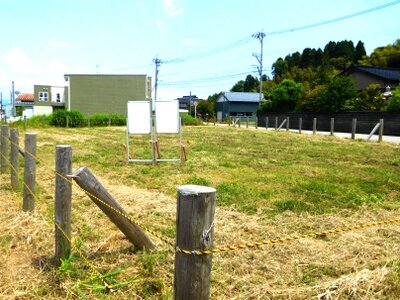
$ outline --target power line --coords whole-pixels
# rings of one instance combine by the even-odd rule
[[[269,32],[266,33],[267,36],[285,34],[283,33],[288,33],[312,28],[317,27],[341,21],[362,15],[376,11],[382,9],[395,5],[400,4],[400,0],[396,0],[385,4],[364,10],[350,14],[340,17],[335,18],[306,25],[292,28]]]

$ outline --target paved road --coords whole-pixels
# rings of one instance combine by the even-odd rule
[[[393,143],[400,144],[400,136],[383,136],[383,141],[385,142],[389,142]],[[334,137],[346,138],[350,139],[351,137],[351,133],[334,132]],[[367,134],[356,134],[354,139],[358,139],[367,140],[367,139],[369,135]],[[326,135],[330,135],[330,132],[317,131],[317,134]],[[307,134],[313,134],[313,131],[306,130],[302,130],[302,133]],[[378,135],[374,135],[370,140],[371,141],[378,141]],[[266,130],[265,127],[258,127],[257,131],[258,130]],[[229,126],[226,124],[218,124],[218,123],[215,125],[219,126]],[[298,130],[289,130],[292,132],[298,132]],[[250,127],[247,129],[255,129],[255,127]],[[240,127],[246,129],[245,125]],[[274,130],[274,128],[270,128],[267,130]],[[210,125],[214,125],[213,123],[207,123]],[[285,131],[287,129],[281,129],[281,131]]]

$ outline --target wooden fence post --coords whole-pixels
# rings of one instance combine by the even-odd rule
[[[302,128],[302,119],[300,116],[299,121],[299,134],[301,134]]]
[[[379,134],[378,141],[381,142],[382,142],[383,138],[384,124],[384,119],[380,119],[380,123]]]
[[[71,241],[71,208],[72,186],[71,181],[65,177],[71,174],[72,170],[72,149],[70,145],[56,145],[56,162],[55,168],[56,172],[55,179],[55,204],[54,219],[56,224],[55,227],[55,261],[56,265],[61,265],[61,260],[69,257],[71,250],[70,239]]]
[[[11,170],[11,185],[13,189],[13,190],[17,190],[19,187],[19,179],[18,175],[19,163],[19,130],[16,128],[11,128],[10,131],[11,150],[10,154]]]
[[[333,136],[334,134],[334,122],[335,124],[334,118],[331,118],[330,121],[330,135]]]
[[[313,134],[316,134],[317,128],[317,118],[313,118]]]
[[[258,118],[256,115],[255,120],[255,129],[258,129]]]
[[[214,232],[213,228],[216,198],[216,193],[215,189],[208,187],[192,185],[185,185],[178,188],[176,231],[176,247],[183,250],[203,250],[212,248]],[[204,300],[209,299],[210,293],[210,283],[212,259],[212,255],[189,255],[176,251],[175,256],[175,268],[174,291],[176,300],[184,300],[188,299],[195,300]]]
[[[269,121],[269,117],[265,117],[265,125],[266,123],[265,127],[267,131],[268,129]]]
[[[289,131],[290,125],[289,127],[290,117],[287,117],[286,120],[287,120],[286,125],[286,131]]]
[[[356,132],[357,119],[355,118],[353,118],[352,121],[352,126],[351,135],[351,139],[353,139],[354,141]]]
[[[23,211],[33,211],[35,207],[35,191],[36,169],[36,153],[37,133],[25,133],[25,146],[24,169],[24,181],[23,204]]]
[[[278,118],[276,115],[275,120],[275,130],[279,129],[278,128]]]
[[[66,128],[69,128],[69,118],[70,117],[66,116]]]
[[[249,126],[249,117],[246,117],[246,128],[250,127]]]
[[[88,192],[87,194],[91,199],[109,218],[137,248],[141,249],[146,248],[150,250],[154,249],[154,245],[145,233],[140,228],[140,227],[133,223],[124,216],[129,216],[120,205],[102,185],[87,167],[82,167],[74,172],[73,177],[74,181],[83,189]]]
[[[27,127],[27,116],[24,116],[24,131],[26,131]]]
[[[239,116],[238,121],[238,126],[240,129],[241,125],[241,119]]]
[[[1,145],[1,151],[0,160],[1,164],[0,169],[1,173],[7,173],[8,169],[8,151],[9,133],[9,129],[8,125],[1,125],[1,137],[0,141]]]

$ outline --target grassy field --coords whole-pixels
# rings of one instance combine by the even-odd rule
[[[226,127],[200,126],[196,127],[184,127],[183,138],[187,147],[188,161],[184,163],[161,163],[156,166],[142,164],[126,163],[125,128],[117,127],[69,129],[51,128],[35,128],[31,130],[38,133],[37,206],[33,215],[21,212],[21,193],[12,191],[6,174],[0,175],[0,271],[0,298],[5,299],[51,299],[76,298],[99,299],[173,299],[173,250],[154,237],[158,249],[153,253],[136,251],[118,230],[80,190],[74,188],[72,213],[74,242],[115,288],[112,293],[107,293],[99,280],[92,276],[90,270],[75,252],[58,270],[51,262],[54,252],[53,232],[55,144],[70,144],[73,149],[73,169],[87,165],[131,216],[173,241],[175,234],[176,190],[179,185],[196,184],[215,187],[217,191],[217,204],[214,246],[237,244],[278,238],[399,217],[400,197],[400,145],[371,143],[321,136],[300,135],[293,133]],[[213,255],[211,299],[319,299],[398,299],[400,295],[400,225],[392,224],[313,239],[306,239],[263,248]],[[175,136],[159,135],[162,158],[179,158],[178,140]],[[151,150],[148,138],[133,135],[131,154],[138,158],[148,158]],[[21,145],[23,145],[23,133],[21,129]]]

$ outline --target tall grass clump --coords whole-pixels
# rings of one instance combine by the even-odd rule
[[[52,113],[49,117],[49,121],[50,125],[60,127],[66,127],[67,123],[67,116],[68,118],[68,126],[71,127],[83,127],[86,123],[86,119],[84,115],[80,112],[78,111],[69,111],[65,110],[61,109],[63,110],[58,110]]]
[[[103,114],[95,114],[91,116],[90,117],[90,122],[91,126],[100,126],[98,127],[104,126],[108,126],[109,124],[110,119],[111,121],[111,125],[116,126],[122,126],[126,125],[126,116],[117,114],[107,114],[101,113]]]
[[[184,125],[200,125],[202,124],[201,120],[198,119],[193,117],[188,114],[181,114],[181,118],[183,126]]]

